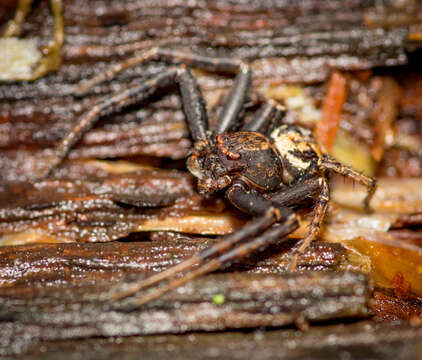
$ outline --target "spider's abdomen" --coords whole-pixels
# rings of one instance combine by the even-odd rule
[[[278,189],[282,181],[282,165],[280,159],[274,149],[272,142],[263,134],[256,132],[241,131],[233,133],[222,133],[217,138],[217,147],[221,160],[227,168],[234,169],[234,172],[244,178],[255,187],[263,190],[270,191]]]
[[[274,145],[281,159],[283,170],[283,182],[286,184],[290,184],[295,180],[306,175],[310,175],[318,169],[319,162],[322,152],[318,145],[312,137],[311,132],[307,129],[291,125],[283,125],[271,132],[271,138],[274,142]]]

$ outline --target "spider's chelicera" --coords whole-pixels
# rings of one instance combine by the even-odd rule
[[[278,124],[285,110],[282,106],[271,100],[264,103],[253,119],[239,128],[240,115],[251,86],[251,72],[248,66],[240,60],[225,58],[214,58],[173,50],[155,48],[115,66],[106,72],[78,86],[78,92],[83,93],[97,83],[113,78],[118,72],[149,60],[160,60],[173,64],[168,70],[149,79],[140,85],[127,89],[101,101],[82,116],[73,129],[59,144],[51,161],[41,177],[45,177],[59,164],[82,134],[90,129],[99,118],[124,107],[145,100],[157,90],[177,84],[180,90],[183,108],[194,144],[192,151],[187,161],[188,170],[198,179],[198,188],[201,193],[224,191],[226,198],[238,209],[253,216],[253,220],[240,229],[225,237],[209,248],[165,271],[138,282],[126,289],[115,292],[111,299],[116,300],[134,296],[133,305],[141,305],[190,280],[227,264],[275,241],[282,241],[299,226],[294,209],[310,201],[314,202],[313,216],[307,236],[299,242],[292,254],[291,269],[295,268],[297,257],[318,235],[329,202],[329,188],[326,176],[328,170],[342,174],[367,187],[368,192],[364,202],[365,209],[369,210],[369,202],[375,191],[376,183],[374,179],[363,175],[343,165],[328,155],[316,142],[308,129],[292,125]],[[204,100],[196,80],[189,70],[188,66],[198,67],[210,71],[236,73],[233,87],[213,127],[209,128],[208,117]],[[153,285],[158,285],[137,299],[135,293]],[[185,276],[176,276],[183,272]],[[166,284],[158,286],[162,281]]]

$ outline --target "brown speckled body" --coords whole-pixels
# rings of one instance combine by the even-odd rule
[[[215,144],[209,144],[198,147],[194,150],[188,161],[188,168],[199,180],[199,192],[211,192],[219,190],[239,181],[248,188],[263,193],[269,193],[274,192],[288,185],[322,175],[324,171],[319,167],[323,155],[322,151],[311,135],[309,130],[294,125],[283,125],[272,131],[271,135],[267,136],[260,132],[250,131],[227,132],[219,134],[216,138]]]
[[[262,191],[273,191],[279,189],[281,183],[283,170],[280,158],[276,152],[272,142],[269,138],[262,134],[257,132],[248,132],[221,133],[217,138],[217,150],[221,163],[230,171],[235,171],[236,176],[240,177],[252,187]]]

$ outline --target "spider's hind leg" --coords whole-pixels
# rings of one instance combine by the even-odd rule
[[[362,174],[342,164],[329,156],[325,155],[321,161],[321,168],[331,170],[344,176],[348,177],[362,185],[367,188],[367,194],[364,200],[364,207],[365,211],[370,212],[370,202],[376,190],[377,184],[375,179]]]

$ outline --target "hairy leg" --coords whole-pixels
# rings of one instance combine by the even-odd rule
[[[325,156],[322,160],[321,165],[324,169],[328,169],[350,178],[367,188],[367,194],[364,200],[364,207],[367,212],[370,212],[370,202],[376,190],[377,185],[375,179],[364,175],[342,164],[329,156]]]
[[[129,59],[125,64],[129,62],[131,66],[152,58],[164,58],[167,62],[184,63],[178,67],[174,67],[163,73],[155,76],[141,84],[113,95],[106,99],[101,101],[83,115],[68,134],[62,139],[46,167],[36,180],[41,180],[48,176],[55,167],[60,164],[70,150],[85,132],[92,128],[95,123],[104,115],[114,113],[127,106],[135,104],[145,100],[159,89],[166,88],[173,84],[178,84],[182,98],[182,103],[192,138],[196,143],[199,139],[205,143],[209,140],[207,135],[208,125],[208,119],[205,102],[197,82],[185,65],[187,64],[217,71],[231,71],[235,69],[240,69],[229,97],[223,108],[222,114],[216,124],[217,128],[223,131],[231,127],[237,119],[245,100],[250,84],[251,74],[247,66],[241,62],[233,59],[204,57],[174,50],[153,49],[141,56]],[[124,68],[123,63],[120,69],[112,68],[109,74],[105,73],[107,78],[115,75],[116,71]],[[104,80],[104,76],[95,80],[94,83]]]
[[[329,187],[327,181],[324,177],[320,177],[318,181],[320,187],[320,191],[316,201],[313,213],[313,216],[308,233],[305,238],[300,241],[296,249],[292,255],[291,261],[289,266],[291,271],[296,270],[298,255],[300,254],[317,238],[320,232],[323,220],[324,219],[330,197]]]
[[[135,302],[135,306],[140,306],[150,301],[155,299],[164,294],[198,277],[216,270],[227,264],[229,264],[236,259],[240,259],[257,250],[264,248],[273,242],[286,240],[286,236],[295,230],[298,226],[296,217],[292,215],[290,218],[286,219],[283,223],[272,227],[257,237],[248,239],[248,241],[217,258],[213,259],[197,269],[187,274],[185,277],[177,279],[164,287],[158,289],[152,293],[138,298]]]
[[[78,95],[82,95],[94,86],[102,82],[111,80],[119,73],[129,68],[152,61],[162,61],[174,65],[179,65],[183,64],[190,67],[194,67],[213,72],[219,72],[235,74],[244,64],[241,60],[226,58],[216,58],[199,55],[186,51],[156,47],[155,47],[127,59],[110,67],[104,72],[80,84],[76,91]]]

